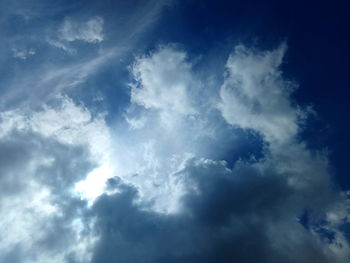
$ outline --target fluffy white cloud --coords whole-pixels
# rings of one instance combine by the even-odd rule
[[[226,65],[227,71],[224,82],[220,90],[220,94],[222,101],[219,106],[224,118],[231,124],[244,128],[253,129],[262,133],[269,142],[280,143],[287,142],[297,134],[298,130],[298,110],[292,107],[289,95],[294,87],[292,83],[283,79],[282,74],[279,68],[281,64],[286,49],[286,45],[282,45],[278,48],[272,51],[262,52],[255,52],[239,44],[230,56]]]
[[[187,60],[185,53],[169,47],[164,47],[149,56],[138,58],[132,68],[132,72],[136,82],[131,87],[131,101],[143,106],[147,109],[155,109],[163,111],[167,113],[174,113],[186,115],[195,114],[194,103],[191,94],[195,92],[198,86],[191,73],[191,65]]]
[[[195,155],[200,150],[195,145],[199,144],[198,140],[208,133],[207,119],[201,116],[200,109],[203,105],[199,105],[195,97],[199,95],[201,84],[192,71],[192,65],[188,60],[186,54],[169,45],[161,47],[147,56],[138,57],[130,69],[134,80],[131,84],[131,104],[127,109],[124,116],[127,123],[120,132],[117,132],[115,140],[117,152],[121,152],[115,159],[119,177],[135,186],[140,194],[140,202],[149,204],[148,207],[159,212],[173,213],[180,209],[179,201],[184,192],[184,183],[181,177],[177,176],[178,171],[182,169],[186,161]]]

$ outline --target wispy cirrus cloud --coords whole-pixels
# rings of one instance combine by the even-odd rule
[[[81,23],[73,21],[68,18],[66,18],[59,30],[60,39],[70,42],[79,40],[88,42],[89,43],[98,43],[104,40],[103,30],[103,26],[104,20],[100,17],[95,17]]]
[[[57,31],[57,36],[48,38],[48,43],[54,47],[59,48],[65,51],[70,54],[76,53],[78,51],[69,43],[73,42],[78,41],[86,42],[92,44],[96,44],[101,42],[104,40],[103,27],[104,22],[103,18],[97,16],[89,19],[86,21],[76,21],[71,18],[67,17],[59,27]]]
[[[13,55],[14,58],[18,58],[20,59],[25,60],[31,56],[35,55],[35,50],[33,49],[20,49],[14,48],[12,49]]]

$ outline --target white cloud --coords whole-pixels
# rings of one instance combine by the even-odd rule
[[[70,98],[59,96],[57,102],[59,106],[55,107],[44,105],[41,111],[26,113],[19,110],[2,112],[0,116],[2,120],[1,126],[2,128],[2,136],[5,136],[14,129],[17,129],[23,131],[32,131],[46,137],[55,139],[64,144],[79,145],[89,144],[91,151],[97,158],[103,156],[106,151],[109,144],[109,131],[103,119],[100,117],[93,118],[87,108],[75,104]]]
[[[2,112],[0,116],[2,120],[0,127],[2,131],[1,136],[5,137],[15,129],[24,132],[34,132],[46,138],[54,139],[61,143],[74,146],[87,146],[91,154],[91,161],[97,165],[96,169],[87,175],[87,180],[94,181],[93,185],[86,183],[82,183],[77,189],[82,192],[83,196],[87,198],[94,198],[102,193],[106,179],[114,175],[110,164],[111,144],[110,132],[102,116],[92,117],[90,112],[83,106],[78,106],[70,99],[66,97],[59,97],[57,102],[59,106],[55,107],[44,105],[42,111],[26,113],[19,111]]]
[[[60,39],[66,41],[71,42],[79,40],[84,41],[90,43],[98,43],[104,41],[103,26],[104,22],[103,18],[99,17],[95,17],[88,20],[84,22],[80,22],[74,21],[70,18],[66,18],[63,24],[59,30]]]
[[[131,101],[143,106],[147,109],[153,109],[160,110],[166,113],[172,114],[172,113],[184,115],[194,114],[196,112],[190,94],[196,91],[198,85],[193,78],[191,71],[192,66],[187,60],[185,53],[169,47],[163,47],[149,56],[138,58],[132,68],[132,72],[136,82],[131,87]]]
[[[291,102],[289,97],[293,84],[283,79],[282,74],[279,68],[281,64],[286,49],[286,45],[282,45],[275,50],[266,52],[254,52],[239,44],[230,56],[226,64],[227,70],[224,82],[220,90],[221,101],[219,108],[227,122],[238,127],[254,129],[262,133],[268,141],[278,143],[287,142],[297,134],[298,130],[298,115],[299,111],[291,106]]]
[[[52,46],[56,48],[61,49],[71,55],[76,54],[78,50],[74,46],[74,42],[79,41],[85,42],[93,44],[97,44],[104,41],[104,37],[103,26],[104,22],[103,18],[99,17],[90,18],[89,20],[83,21],[67,17],[58,29],[58,32],[46,36],[46,41]]]
[[[110,165],[110,133],[109,129],[101,116],[92,116],[88,109],[81,105],[76,105],[69,97],[56,97],[55,106],[44,105],[40,111],[26,111],[19,109],[12,111],[1,112],[0,117],[0,143],[2,147],[1,156],[10,155],[10,166],[1,165],[0,182],[10,192],[1,196],[0,213],[7,216],[0,219],[0,232],[6,237],[0,246],[0,261],[7,262],[15,262],[15,258],[25,256],[27,262],[66,262],[68,257],[79,262],[89,262],[91,255],[92,247],[97,237],[86,232],[87,221],[82,222],[81,213],[86,208],[84,202],[79,204],[80,197],[93,198],[102,193],[105,181],[114,174],[106,173],[105,167]],[[76,191],[76,183],[92,180],[94,184],[86,184],[79,188],[81,196]],[[87,149],[86,153],[80,149]]]
[[[48,38],[47,41],[50,45],[59,49],[61,49],[68,53],[69,54],[76,54],[76,49],[75,49],[66,43],[65,43],[62,41],[52,39]]]
[[[36,54],[34,53],[36,53],[34,49],[30,48],[31,49],[24,49],[12,48],[13,57],[16,58],[20,59],[25,60],[30,57],[34,55]]]
[[[140,192],[140,203],[151,203],[150,208],[159,212],[174,213],[180,209],[179,201],[184,192],[184,183],[181,177],[177,176],[178,171],[182,169],[187,160],[192,157],[197,150],[194,146],[196,138],[200,137],[208,131],[204,129],[204,122],[199,115],[198,103],[196,97],[199,93],[200,83],[195,77],[192,71],[192,64],[188,62],[187,55],[172,46],[164,46],[149,55],[137,58],[131,69],[134,79],[131,85],[131,104],[124,115],[127,125],[122,128],[126,130],[116,134],[115,138],[117,153],[121,153],[115,157],[119,177],[135,186]],[[189,143],[190,139],[194,141]]]

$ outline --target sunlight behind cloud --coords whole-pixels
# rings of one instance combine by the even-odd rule
[[[113,177],[115,173],[114,172],[111,166],[108,162],[106,162],[101,164],[101,165],[90,172],[83,181],[78,182],[75,187],[75,191],[82,197],[80,198],[86,199],[88,200],[90,204],[92,204],[94,200],[104,192],[106,186],[106,182],[108,179]]]

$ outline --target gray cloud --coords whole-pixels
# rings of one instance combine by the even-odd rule
[[[75,242],[83,242],[83,238],[76,235],[76,229],[74,229],[74,222],[80,215],[86,206],[86,202],[71,195],[71,191],[77,181],[85,177],[86,173],[94,167],[87,157],[87,149],[63,145],[54,140],[45,138],[37,134],[29,133],[14,133],[0,140],[2,156],[6,156],[10,159],[2,158],[3,162],[7,161],[7,165],[2,165],[0,176],[1,186],[1,214],[5,215],[1,220],[1,234],[2,244],[0,248],[1,252],[1,262],[7,263],[14,262],[43,262],[51,259],[53,263],[62,259],[71,253],[76,253]]]
[[[301,193],[290,184],[286,175],[280,173],[266,163],[264,169],[244,163],[239,164],[232,170],[228,169],[225,163],[207,160],[191,160],[181,173],[187,178],[189,187],[193,189],[182,198],[183,209],[180,213],[171,215],[159,214],[154,212],[146,211],[135,203],[137,196],[137,190],[130,186],[123,185],[118,187],[122,192],[112,195],[104,195],[99,198],[93,207],[94,215],[97,216],[96,231],[100,238],[94,251],[93,262],[221,262],[252,262],[257,260],[261,262],[333,262],[337,255],[333,252],[315,235],[310,234],[297,220],[297,216],[302,213],[303,206],[308,202],[300,200]]]
[[[105,125],[97,119],[93,119],[88,111],[83,107],[76,106],[71,100],[59,98],[55,109],[48,106],[38,112],[2,112],[0,125],[2,131],[0,135],[0,181],[1,185],[0,212],[3,216],[0,220],[1,237],[2,243],[0,247],[0,261],[5,263],[20,262],[86,262],[90,259],[88,249],[94,241],[90,234],[89,227],[90,222],[86,221],[84,215],[87,211],[87,201],[80,198],[75,189],[77,182],[84,180],[89,173],[99,165],[99,157],[101,153],[98,144],[99,140],[105,141]],[[84,132],[85,138],[96,137],[90,145],[86,139],[81,140],[80,132]]]

